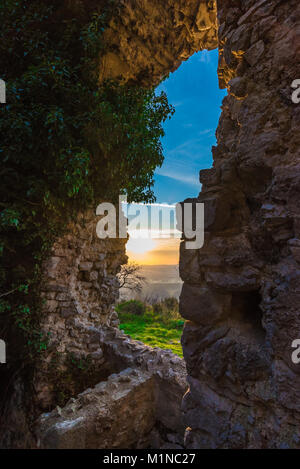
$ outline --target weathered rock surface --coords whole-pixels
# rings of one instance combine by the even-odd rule
[[[183,395],[187,389],[185,364],[183,360],[169,352],[151,348],[132,340],[120,331],[109,327],[96,328],[87,326],[77,321],[76,328],[85,336],[92,335],[103,351],[104,361],[109,363],[112,373],[107,379],[100,382],[93,389],[89,388],[77,397],[70,400],[64,408],[57,407],[50,413],[41,416],[35,426],[39,446],[43,448],[59,449],[64,448],[132,448],[161,447],[165,444],[183,444],[184,430],[180,406]]]
[[[299,305],[299,248],[300,244],[299,219],[299,126],[300,108],[291,101],[291,82],[300,76],[299,61],[299,4],[295,1],[266,0],[234,1],[217,1],[220,86],[229,88],[217,132],[218,146],[213,148],[214,164],[213,169],[201,171],[202,191],[197,201],[205,203],[205,247],[199,251],[187,251],[182,244],[180,267],[182,278],[185,282],[181,299],[181,313],[187,320],[182,340],[189,378],[190,389],[182,403],[187,428],[185,442],[187,448],[286,447],[299,447],[299,368],[291,363],[291,342],[300,334]],[[153,85],[197,50],[217,47],[215,2],[163,2],[159,0],[137,2],[123,2],[122,14],[116,13],[106,37],[111,47],[100,68],[100,78],[121,76],[126,80]],[[88,287],[95,280],[97,268],[83,263],[81,269]],[[116,363],[127,355],[119,339],[106,348],[117,357]],[[50,298],[49,309],[57,311],[56,297]],[[62,311],[62,317],[72,314],[68,308]],[[162,409],[170,399],[163,399]],[[86,257],[79,262],[92,262]]]
[[[181,299],[181,313],[187,319],[182,340],[188,375],[189,389],[182,402],[186,429],[185,444],[187,448],[300,448],[300,367],[291,362],[291,342],[300,335],[300,289],[299,144],[300,106],[291,101],[291,83],[300,76],[299,0],[223,0],[215,1],[177,0],[120,1],[122,8],[117,11],[105,36],[110,48],[99,67],[100,79],[119,77],[146,85],[154,85],[197,50],[220,47],[219,73],[220,85],[228,88],[217,133],[218,146],[213,149],[214,165],[212,169],[201,171],[202,192],[195,201],[205,203],[205,247],[198,251],[186,251],[182,242],[180,268],[184,286]],[[124,245],[96,240],[92,219],[88,216],[83,226],[78,223],[71,232],[54,246],[53,256],[45,267],[44,309],[43,330],[51,332],[50,341],[53,347],[37,371],[34,384],[41,412],[56,406],[48,367],[56,348],[65,356],[70,352],[84,357],[91,354],[97,367],[90,387],[103,379],[104,383],[76,399],[74,411],[70,402],[59,416],[55,412],[39,421],[41,444],[48,447],[87,447],[87,437],[98,424],[98,418],[108,421],[112,432],[119,431],[117,442],[122,446],[149,444],[155,447],[181,444],[179,400],[185,389],[185,373],[176,359],[133,342],[117,331],[104,326],[118,324],[112,309],[117,289],[114,278],[119,266],[124,260]],[[111,396],[106,395],[103,409],[98,389],[109,389],[108,375],[120,372],[129,367],[139,371],[130,384],[118,384]],[[116,428],[116,420],[104,413],[108,404],[130,416],[142,435],[124,436],[133,431],[132,423],[122,421],[123,428]],[[130,403],[137,395],[146,401],[141,410],[146,422],[140,422]],[[11,427],[7,446],[14,446],[20,439]],[[155,395],[155,412],[147,406],[153,391]],[[97,427],[99,434],[94,435],[93,446],[98,447],[102,430]],[[110,432],[105,438],[105,445],[113,445]],[[86,403],[80,409],[80,401],[85,395]],[[118,389],[124,391],[124,397],[118,395]],[[171,436],[163,442],[162,434]],[[97,410],[89,402],[89,394]]]
[[[180,405],[183,396],[187,390],[186,373],[186,369],[184,361],[170,351],[153,348],[146,346],[141,342],[134,341],[117,329],[103,327],[100,336],[100,344],[104,353],[104,357],[107,357],[113,369],[123,369],[128,367],[142,369],[154,376],[157,388],[157,421],[172,432],[183,434],[184,426]]]
[[[59,371],[64,382],[64,392],[73,394],[77,388],[77,384],[68,373],[65,361],[71,357],[78,362],[87,358],[95,376],[88,385],[96,384],[102,376],[106,378],[110,371],[110,366],[105,361],[97,335],[76,328],[77,319],[87,327],[95,328],[104,325],[116,325],[116,315],[113,306],[119,295],[119,284],[116,277],[121,265],[127,261],[125,250],[126,239],[110,239],[102,240],[97,237],[96,226],[99,218],[91,211],[83,215],[79,215],[77,222],[71,224],[67,234],[57,241],[52,250],[52,255],[45,264],[41,292],[43,300],[43,308],[41,322],[41,327],[45,334],[49,334],[49,343],[47,352],[35,372],[34,382],[37,404],[44,412],[54,406],[56,397],[56,388],[61,388],[62,383],[55,379]]]
[[[214,49],[218,46],[217,27],[216,0],[210,0],[161,0],[121,0],[119,3],[120,7],[113,19],[108,30],[105,34],[108,51],[101,62],[100,67],[100,79],[121,77],[125,80],[136,82],[140,85],[151,85],[158,84],[162,78],[178,68],[181,63],[189,58],[193,53],[203,49]]]
[[[229,93],[223,103],[223,110],[217,132],[218,146],[213,149],[214,169],[201,171],[202,190],[197,201],[205,204],[206,224],[205,247],[198,252],[189,252],[181,248],[181,275],[185,282],[181,297],[181,313],[187,320],[182,341],[190,388],[183,401],[183,409],[187,428],[185,443],[187,448],[300,448],[299,409],[300,368],[291,361],[292,341],[300,336],[299,295],[300,274],[298,245],[300,236],[299,225],[300,142],[299,135],[300,106],[295,105],[291,98],[291,82],[300,75],[300,9],[297,1],[218,1],[220,57],[219,73],[221,85],[228,87]]]
[[[49,414],[44,414],[39,418],[38,427],[39,447],[50,449],[104,449],[127,448],[142,448],[150,445],[150,434],[155,424],[155,385],[153,377],[145,372],[128,369],[118,375],[114,375],[105,382],[101,382],[94,389],[88,389],[79,395],[76,399],[72,399],[63,409],[57,408]]]

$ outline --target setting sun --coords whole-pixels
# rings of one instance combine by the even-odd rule
[[[156,245],[156,243],[153,239],[147,238],[141,239],[143,238],[130,238],[127,244],[127,250],[133,253],[134,254],[144,254],[154,249]]]
[[[179,261],[179,250],[180,240],[176,239],[170,240],[171,239],[131,238],[127,244],[127,252],[130,262],[135,262],[142,265],[177,265]]]

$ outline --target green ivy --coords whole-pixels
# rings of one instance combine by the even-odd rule
[[[53,400],[58,406],[64,406],[70,398],[77,396],[81,392],[83,392],[86,388],[95,386],[101,378],[102,367],[103,366],[92,360],[90,355],[77,358],[71,353],[67,353],[65,357],[63,357],[57,352],[51,359],[48,370],[49,376],[49,380],[52,384]]]
[[[117,1],[97,2],[104,7],[90,11],[86,2],[72,2],[28,0],[2,0],[0,6],[0,76],[7,83],[7,105],[0,105],[0,176],[1,180],[0,193],[0,334],[9,334],[7,326],[9,322],[23,332],[26,352],[31,355],[46,350],[48,338],[40,334],[39,323],[42,309],[37,296],[41,275],[41,266],[55,238],[62,234],[67,224],[78,212],[97,205],[102,199],[115,200],[119,193],[127,194],[129,202],[154,202],[153,179],[155,168],[164,162],[160,138],[164,135],[162,124],[173,112],[164,93],[157,97],[155,91],[116,81],[99,84],[99,58],[108,47],[103,38],[103,34]]]

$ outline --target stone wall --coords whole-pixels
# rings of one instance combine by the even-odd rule
[[[41,319],[41,329],[49,338],[49,344],[42,361],[38,366],[35,375],[34,381],[37,403],[44,410],[51,409],[55,404],[55,387],[60,388],[63,384],[53,378],[53,373],[57,378],[58,368],[61,373],[61,381],[67,381],[67,366],[65,362],[70,360],[79,363],[88,357],[90,367],[95,366],[96,377],[91,376],[92,383],[83,382],[82,386],[88,386],[99,381],[102,374],[105,378],[111,369],[105,362],[101,348],[93,335],[81,332],[76,327],[76,320],[88,327],[96,328],[105,325],[114,326],[117,317],[113,307],[119,295],[119,284],[116,277],[121,265],[127,262],[125,251],[126,239],[110,239],[102,240],[97,237],[96,230],[97,223],[99,219],[92,210],[84,214],[80,214],[77,220],[69,225],[66,233],[62,238],[58,239],[53,247],[51,256],[44,265],[41,293],[43,301],[43,307]],[[78,388],[69,375],[69,392],[73,392]]]
[[[183,407],[187,429],[185,443],[188,448],[253,447],[299,447],[299,370],[291,361],[291,342],[299,333],[299,190],[299,107],[291,102],[291,82],[300,77],[299,62],[299,4],[293,0],[252,1],[236,0],[214,2],[143,0],[137,2],[119,2],[124,6],[116,14],[106,35],[110,49],[100,65],[100,79],[118,76],[147,85],[155,84],[196,51],[219,46],[220,55],[219,68],[220,86],[229,88],[217,132],[218,146],[213,149],[214,165],[212,169],[201,171],[202,192],[197,200],[205,203],[206,232],[204,248],[199,251],[186,251],[182,242],[180,268],[184,284],[181,300],[181,313],[187,320],[182,341],[189,377],[190,390],[184,398]],[[76,334],[68,319],[56,312],[49,315],[58,324],[66,324],[71,334]],[[89,265],[81,281],[89,283],[94,269]],[[56,307],[57,297],[50,291],[49,301]],[[71,293],[77,302],[78,293]],[[218,10],[218,35],[216,16]]]
[[[299,367],[291,363],[291,342],[300,334],[299,295],[300,224],[299,219],[299,127],[300,107],[291,102],[291,82],[300,77],[299,60],[299,0],[222,0],[216,1],[182,0],[123,0],[105,34],[109,49],[99,68],[100,79],[119,77],[148,86],[156,84],[197,50],[220,47],[219,75],[221,86],[229,88],[217,132],[218,146],[213,149],[214,167],[201,172],[202,191],[197,201],[205,203],[206,232],[204,248],[198,251],[186,251],[182,242],[180,268],[184,284],[181,300],[181,312],[186,321],[182,342],[190,387],[183,401],[186,430],[185,442],[186,448],[300,447],[300,424]],[[110,379],[119,383],[119,374],[128,366],[139,370],[140,381],[135,388],[124,386],[124,401],[126,410],[136,392],[148,402],[155,386],[155,412],[162,415],[161,421],[153,426],[153,408],[143,407],[146,417],[143,434],[148,438],[150,426],[156,435],[156,447],[163,447],[161,425],[165,429],[181,427],[179,408],[185,374],[176,382],[178,374],[173,370],[172,357],[163,356],[131,341],[106,325],[115,320],[111,307],[116,297],[115,275],[124,259],[124,244],[96,239],[94,215],[85,214],[53,248],[53,257],[45,264],[43,330],[51,333],[49,350],[36,372],[34,382],[40,411],[54,408],[57,403],[53,381],[53,371],[68,371],[61,362],[57,367],[54,358],[57,349],[65,360],[71,353],[77,360],[92,354],[93,378],[88,375],[80,390],[73,388],[72,378],[69,391],[79,392],[100,382],[105,383],[75,400],[86,399],[87,416],[90,412],[89,393],[97,406],[101,405],[98,390],[110,389],[106,381],[110,374],[118,374]],[[79,407],[72,411],[72,401],[59,415],[51,415],[40,431],[42,440],[50,427],[57,424],[53,439],[57,442],[57,429],[73,428],[74,416],[82,417]],[[12,428],[7,446],[14,446],[19,441]],[[141,445],[141,440],[128,440],[128,445]],[[168,442],[178,443],[175,430]],[[74,441],[80,446],[82,442],[75,431]],[[91,412],[91,428],[95,422],[95,414]],[[160,367],[160,359],[164,362],[164,372]],[[125,444],[120,435],[119,445]],[[150,384],[146,391],[143,383]]]
[[[41,295],[44,301],[41,322],[41,329],[49,338],[49,345],[36,369],[34,379],[34,389],[36,396],[36,405],[43,411],[50,410],[57,404],[58,392],[64,402],[64,395],[73,394],[104,379],[120,365],[113,365],[111,356],[104,357],[102,349],[97,341],[97,332],[104,326],[117,326],[116,317],[113,306],[118,296],[118,283],[116,276],[121,264],[126,263],[125,248],[125,240],[99,240],[96,235],[96,227],[97,219],[93,211],[84,214],[80,214],[77,221],[70,224],[66,234],[54,244],[51,256],[45,264]],[[170,1],[156,0],[126,1],[121,0],[105,36],[108,51],[101,61],[99,70],[100,79],[121,77],[127,81],[136,81],[140,84],[148,86],[159,82],[162,77],[178,67],[180,63],[205,46],[210,49],[217,47],[217,33],[216,2],[192,0],[187,7],[184,0]],[[79,363],[88,357],[90,370],[88,378],[78,385],[77,378],[69,369],[70,361]],[[176,416],[180,413],[178,405]]]
[[[221,85],[228,87],[229,93],[223,103],[222,114],[217,131],[218,146],[213,148],[214,164],[213,169],[201,171],[202,191],[197,201],[205,203],[205,247],[198,251],[186,251],[182,245],[180,266],[181,276],[185,282],[181,297],[181,313],[187,321],[182,341],[190,388],[183,401],[186,426],[186,448],[273,448],[300,447],[300,368],[291,362],[292,341],[300,335],[300,293],[299,248],[300,244],[299,191],[300,184],[299,133],[300,106],[293,103],[291,97],[293,80],[300,77],[300,9],[298,1],[218,1],[220,56],[219,74]]]
[[[105,35],[108,51],[101,61],[99,70],[100,79],[120,77],[126,81],[136,82],[140,85],[151,86],[158,84],[161,79],[177,69],[183,61],[187,60],[193,53],[203,49],[214,49],[218,47],[216,4],[215,0],[147,0],[119,0],[120,7],[116,12]]]
[[[183,447],[184,429],[180,407],[182,398],[187,389],[185,363],[170,352],[152,348],[132,340],[118,329],[118,318],[113,306],[118,298],[119,286],[116,276],[121,264],[126,263],[125,248],[126,240],[99,240],[95,230],[99,219],[91,210],[69,225],[65,235],[56,241],[51,256],[44,265],[41,293],[44,301],[41,322],[42,331],[49,335],[49,345],[35,371],[34,381],[36,414],[47,412],[34,424],[36,437],[31,445],[35,447],[39,444],[44,448],[113,448],[146,447]]]
[[[179,434],[183,436],[184,428],[180,406],[182,398],[187,390],[186,373],[186,369],[184,361],[170,351],[146,346],[141,342],[133,340],[122,332],[117,329],[106,327],[100,331],[100,341],[103,351],[105,357],[110,360],[113,369],[118,371],[127,368],[142,369],[154,376],[156,384],[156,391],[157,406],[156,419],[161,425],[171,433]]]
[[[96,386],[88,389],[74,398],[69,399],[68,403],[62,408],[58,406],[49,413],[44,414],[35,422],[36,443],[39,447],[52,449],[89,448],[151,448],[183,449],[184,429],[180,407],[182,397],[187,390],[185,365],[183,360],[168,351],[149,347],[140,342],[134,341],[117,329],[105,325],[99,328],[88,326],[76,319],[74,328],[79,336],[92,337],[95,344],[103,351],[102,358],[104,362],[109,364],[111,374],[105,379],[101,379],[101,371],[95,374]]]
[[[101,382],[94,388],[87,389],[75,399],[71,399],[64,409],[57,408],[48,414],[41,415],[38,424],[38,446],[44,449],[115,449],[144,448],[149,446],[151,430],[155,424],[155,384],[152,376],[144,372],[128,369],[118,375],[111,376],[106,382]]]

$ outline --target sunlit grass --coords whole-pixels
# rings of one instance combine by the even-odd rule
[[[178,319],[172,319],[166,320],[166,318],[153,313],[153,311],[147,310],[143,315],[139,316],[129,313],[119,313],[120,324],[120,328],[134,340],[138,340],[152,347],[157,347],[170,350],[182,358],[182,350],[180,341],[183,328],[183,321]]]

